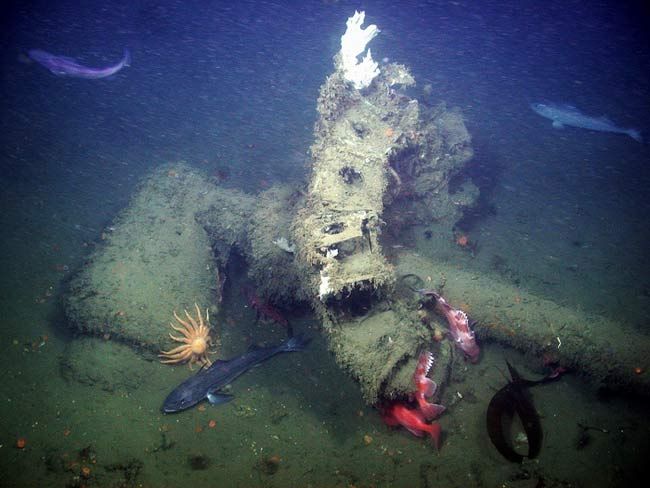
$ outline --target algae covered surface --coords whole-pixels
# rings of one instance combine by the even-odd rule
[[[169,323],[174,310],[192,309],[195,303],[205,308],[217,303],[219,275],[207,234],[195,218],[196,213],[205,209],[216,190],[198,173],[183,165],[168,165],[160,168],[142,183],[134,199],[102,236],[104,241],[89,259],[88,263],[72,280],[66,304],[66,314],[77,329],[99,336],[107,335],[157,351],[168,344]]]
[[[429,278],[432,288],[443,290],[449,299],[458,304],[476,321],[475,330],[480,340],[492,341],[507,345],[538,358],[545,358],[546,362],[559,362],[584,376],[591,381],[604,387],[616,390],[630,389],[645,395],[650,391],[650,384],[634,370],[641,357],[646,357],[650,350],[648,343],[634,330],[625,324],[621,324],[602,316],[559,304],[555,301],[523,289],[492,274],[463,269],[452,263],[424,258],[405,252],[399,259],[398,272],[405,274],[416,273]],[[629,337],[638,337],[632,342]]]

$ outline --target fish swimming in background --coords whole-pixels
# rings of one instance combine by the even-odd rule
[[[117,73],[125,67],[130,66],[131,58],[128,48],[124,50],[123,58],[115,65],[103,68],[93,68],[81,65],[75,59],[63,56],[54,55],[42,50],[35,49],[28,51],[28,57],[46,68],[52,73],[58,76],[67,76],[88,79],[99,79],[108,77]]]
[[[551,120],[553,127],[559,129],[568,126],[602,132],[607,132],[625,134],[631,137],[638,142],[643,142],[639,131],[631,128],[622,128],[616,125],[606,117],[593,117],[584,114],[574,107],[569,105],[546,104],[540,103],[533,103],[531,106],[532,110],[543,117]]]

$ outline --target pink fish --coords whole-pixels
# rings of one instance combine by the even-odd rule
[[[445,406],[428,402],[426,398],[433,396],[437,389],[436,383],[431,379],[426,376],[433,364],[434,359],[432,354],[427,351],[423,351],[420,355],[416,369],[413,377],[416,387],[415,398],[418,404],[419,409],[427,420],[438,418],[445,410]]]
[[[443,297],[434,291],[428,290],[416,290],[423,296],[431,296],[436,300],[437,308],[445,317],[449,325],[449,331],[457,347],[462,350],[472,363],[476,363],[478,361],[480,350],[475,339],[475,335],[470,326],[467,314],[462,310],[451,307]]]

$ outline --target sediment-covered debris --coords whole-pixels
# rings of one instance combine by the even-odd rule
[[[306,288],[302,286],[303,277],[301,268],[296,261],[297,245],[292,241],[291,226],[297,203],[302,201],[302,193],[287,185],[276,185],[258,195],[249,226],[248,236],[250,247],[246,257],[248,264],[248,275],[258,294],[271,302],[284,305],[309,300]]]
[[[638,373],[637,367],[649,357],[650,351],[647,340],[625,324],[616,323],[602,316],[587,313],[578,309],[560,304],[546,297],[539,296],[512,285],[492,275],[464,270],[450,263],[433,261],[410,252],[403,252],[400,256],[397,271],[399,275],[418,274],[424,279],[429,278],[428,287],[442,291],[450,302],[462,307],[476,323],[473,328],[480,343],[493,341],[512,347],[525,353],[540,366],[557,364],[587,378],[594,384],[610,390],[624,390],[650,396],[650,382],[646,375]]]
[[[447,111],[442,105],[435,110],[422,110],[417,100],[409,96],[407,89],[416,83],[406,66],[394,63],[378,66],[365,60],[368,77],[350,79],[349,58],[346,64],[346,34],[342,37],[342,51],[334,58],[335,70],[321,87],[318,105],[319,118],[315,126],[312,149],[312,171],[306,196],[293,221],[292,240],[296,244],[295,260],[301,271],[303,286],[320,316],[336,361],[357,380],[367,401],[372,404],[381,398],[403,395],[412,390],[412,374],[420,349],[427,344],[438,357],[438,382],[442,384],[453,355],[447,346],[434,343],[434,331],[421,322],[408,307],[394,293],[395,273],[383,250],[385,236],[398,234],[391,227],[403,228],[403,213],[421,213],[415,221],[431,221],[445,215],[449,231],[462,215],[462,209],[473,202],[477,191],[470,183],[462,201],[456,201],[450,196],[449,183],[472,155],[471,140],[458,111]],[[364,43],[354,51],[361,53],[376,33],[374,26],[356,33]],[[357,14],[348,21],[348,29],[358,30],[364,18]]]
[[[86,265],[72,278],[65,302],[66,313],[72,327],[83,333],[124,341],[152,351],[169,348],[170,340],[168,335],[174,310],[190,309],[196,303],[204,307],[214,306],[218,303],[219,277],[210,242],[204,229],[195,219],[196,213],[204,209],[216,198],[217,188],[200,173],[182,164],[161,166],[143,181],[129,206],[121,212],[106,234],[106,238],[90,257]]]

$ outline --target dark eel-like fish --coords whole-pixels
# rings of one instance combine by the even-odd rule
[[[524,457],[515,450],[512,443],[510,429],[515,413],[521,419],[528,442],[528,453],[526,457],[531,459],[536,457],[541,449],[543,433],[539,416],[527,391],[529,387],[555,380],[560,376],[562,370],[556,370],[540,380],[533,381],[522,378],[510,363],[506,361],[512,380],[495,394],[489,404],[487,411],[487,428],[491,441],[500,453],[511,462],[521,463]]]

